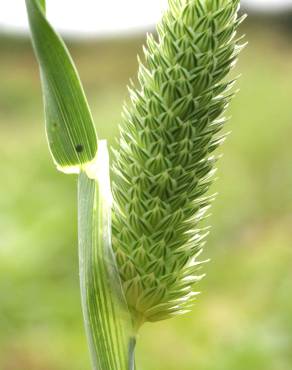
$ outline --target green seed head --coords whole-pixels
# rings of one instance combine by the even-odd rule
[[[204,196],[211,184],[217,157],[212,153],[225,140],[220,132],[226,120],[221,117],[233,95],[228,92],[233,82],[226,80],[241,48],[236,37],[236,30],[240,21],[238,17],[239,0],[169,0],[169,8],[157,28],[158,36],[157,40],[150,34],[147,39],[147,46],[144,50],[145,63],[140,65],[138,76],[139,85],[130,87],[131,103],[125,106],[121,128],[120,146],[115,155],[114,167],[115,181],[113,188],[115,202],[113,216],[113,245],[127,303],[136,321],[158,321],[189,310],[197,295],[193,286],[203,277],[198,271],[202,263],[197,260],[207,233],[198,226],[210,205],[212,198]]]

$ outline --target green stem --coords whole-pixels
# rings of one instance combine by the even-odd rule
[[[129,370],[129,363],[134,363],[133,358],[134,343],[132,339],[131,321],[120,297],[119,287],[115,273],[116,269],[112,258],[111,243],[110,213],[111,209],[106,200],[104,189],[105,181],[100,175],[97,181],[91,179],[84,173],[80,173],[79,178],[79,195],[78,200],[79,228],[79,248],[80,278],[82,305],[84,320],[92,362],[93,370]],[[129,356],[129,342],[131,342],[130,360]],[[104,155],[101,155],[101,159],[105,165]],[[131,370],[136,369],[131,365]]]
[[[136,340],[136,337],[131,337],[129,341],[129,351],[128,355],[129,361],[129,370],[136,370],[135,359]]]

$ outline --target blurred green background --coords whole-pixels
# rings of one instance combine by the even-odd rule
[[[207,277],[199,287],[202,293],[192,313],[184,317],[143,327],[138,347],[138,370],[292,370],[292,298],[291,294],[292,274],[292,212],[292,153],[291,148],[292,126],[292,36],[289,30],[276,27],[273,22],[250,21],[244,26],[250,45],[243,53],[235,73],[243,73],[239,83],[241,90],[228,113],[233,117],[227,129],[233,132],[223,148],[224,156],[219,165],[218,179],[212,190],[220,193],[214,205],[210,222],[213,226],[204,255],[212,260],[206,267]],[[0,211],[0,370],[90,370],[90,365],[83,328],[79,296],[78,276],[76,210],[76,178],[57,173],[49,154],[44,131],[42,102],[37,66],[28,40],[1,36],[0,41],[0,154],[1,158]],[[136,54],[140,53],[144,36],[131,39],[109,39],[69,43],[88,96],[100,137],[114,143],[123,100],[127,97],[126,85],[137,69]]]

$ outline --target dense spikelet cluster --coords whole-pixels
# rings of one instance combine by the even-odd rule
[[[115,180],[113,187],[115,203],[113,215],[113,245],[126,299],[136,322],[157,321],[188,311],[196,296],[193,285],[202,277],[197,273],[201,263],[197,259],[202,248],[206,232],[199,229],[198,224],[204,216],[213,198],[205,195],[211,184],[217,157],[211,153],[224,141],[224,135],[220,134],[226,120],[221,117],[233,94],[229,92],[233,82],[225,79],[235,62],[242,46],[236,38],[236,30],[242,18],[238,17],[239,0],[169,0],[169,8],[158,27],[158,38],[148,35],[144,64],[140,63],[138,76],[139,86],[130,87],[131,103],[125,106],[121,128],[120,147],[115,153],[114,168]]]

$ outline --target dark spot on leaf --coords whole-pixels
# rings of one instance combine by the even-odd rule
[[[52,131],[55,132],[57,130],[58,126],[59,125],[55,122],[53,122],[52,125]]]
[[[78,153],[81,153],[84,149],[83,145],[79,144],[78,145],[77,144],[75,148]]]

